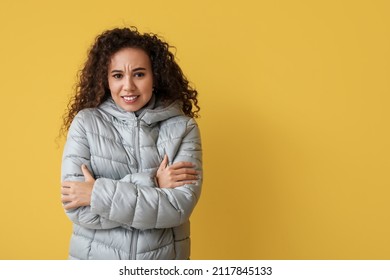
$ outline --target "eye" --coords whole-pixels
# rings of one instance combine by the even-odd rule
[[[111,76],[116,79],[121,79],[123,76],[123,74],[117,73]]]
[[[137,77],[144,77],[145,75],[145,73],[141,72],[138,72],[134,73],[134,76]]]

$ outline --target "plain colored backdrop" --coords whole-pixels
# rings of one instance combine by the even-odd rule
[[[390,259],[390,134],[389,130],[390,112],[390,2],[386,0],[263,0],[219,1],[193,0],[135,1],[131,0],[101,1],[1,0],[0,5],[0,230],[0,259],[67,259],[71,225],[60,204],[60,169],[64,137],[56,141],[65,107],[72,93],[77,73],[85,59],[87,50],[96,36],[105,29],[135,25],[143,32],[156,32],[177,48],[176,55],[183,70],[199,91],[201,117],[198,121],[202,132],[204,155],[204,186],[201,199],[192,216],[192,259]]]

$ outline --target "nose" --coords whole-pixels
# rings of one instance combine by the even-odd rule
[[[134,90],[135,89],[135,85],[132,77],[131,76],[130,74],[128,77],[126,77],[124,85],[124,90],[130,92]]]

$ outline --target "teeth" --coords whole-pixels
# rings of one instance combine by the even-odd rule
[[[127,101],[132,101],[136,99],[138,97],[136,96],[123,96],[124,100]]]

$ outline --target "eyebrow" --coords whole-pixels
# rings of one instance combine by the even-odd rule
[[[132,70],[132,72],[134,72],[142,70],[146,70],[147,69],[143,67],[139,67]],[[111,73],[121,73],[124,71],[122,70],[112,70]]]

